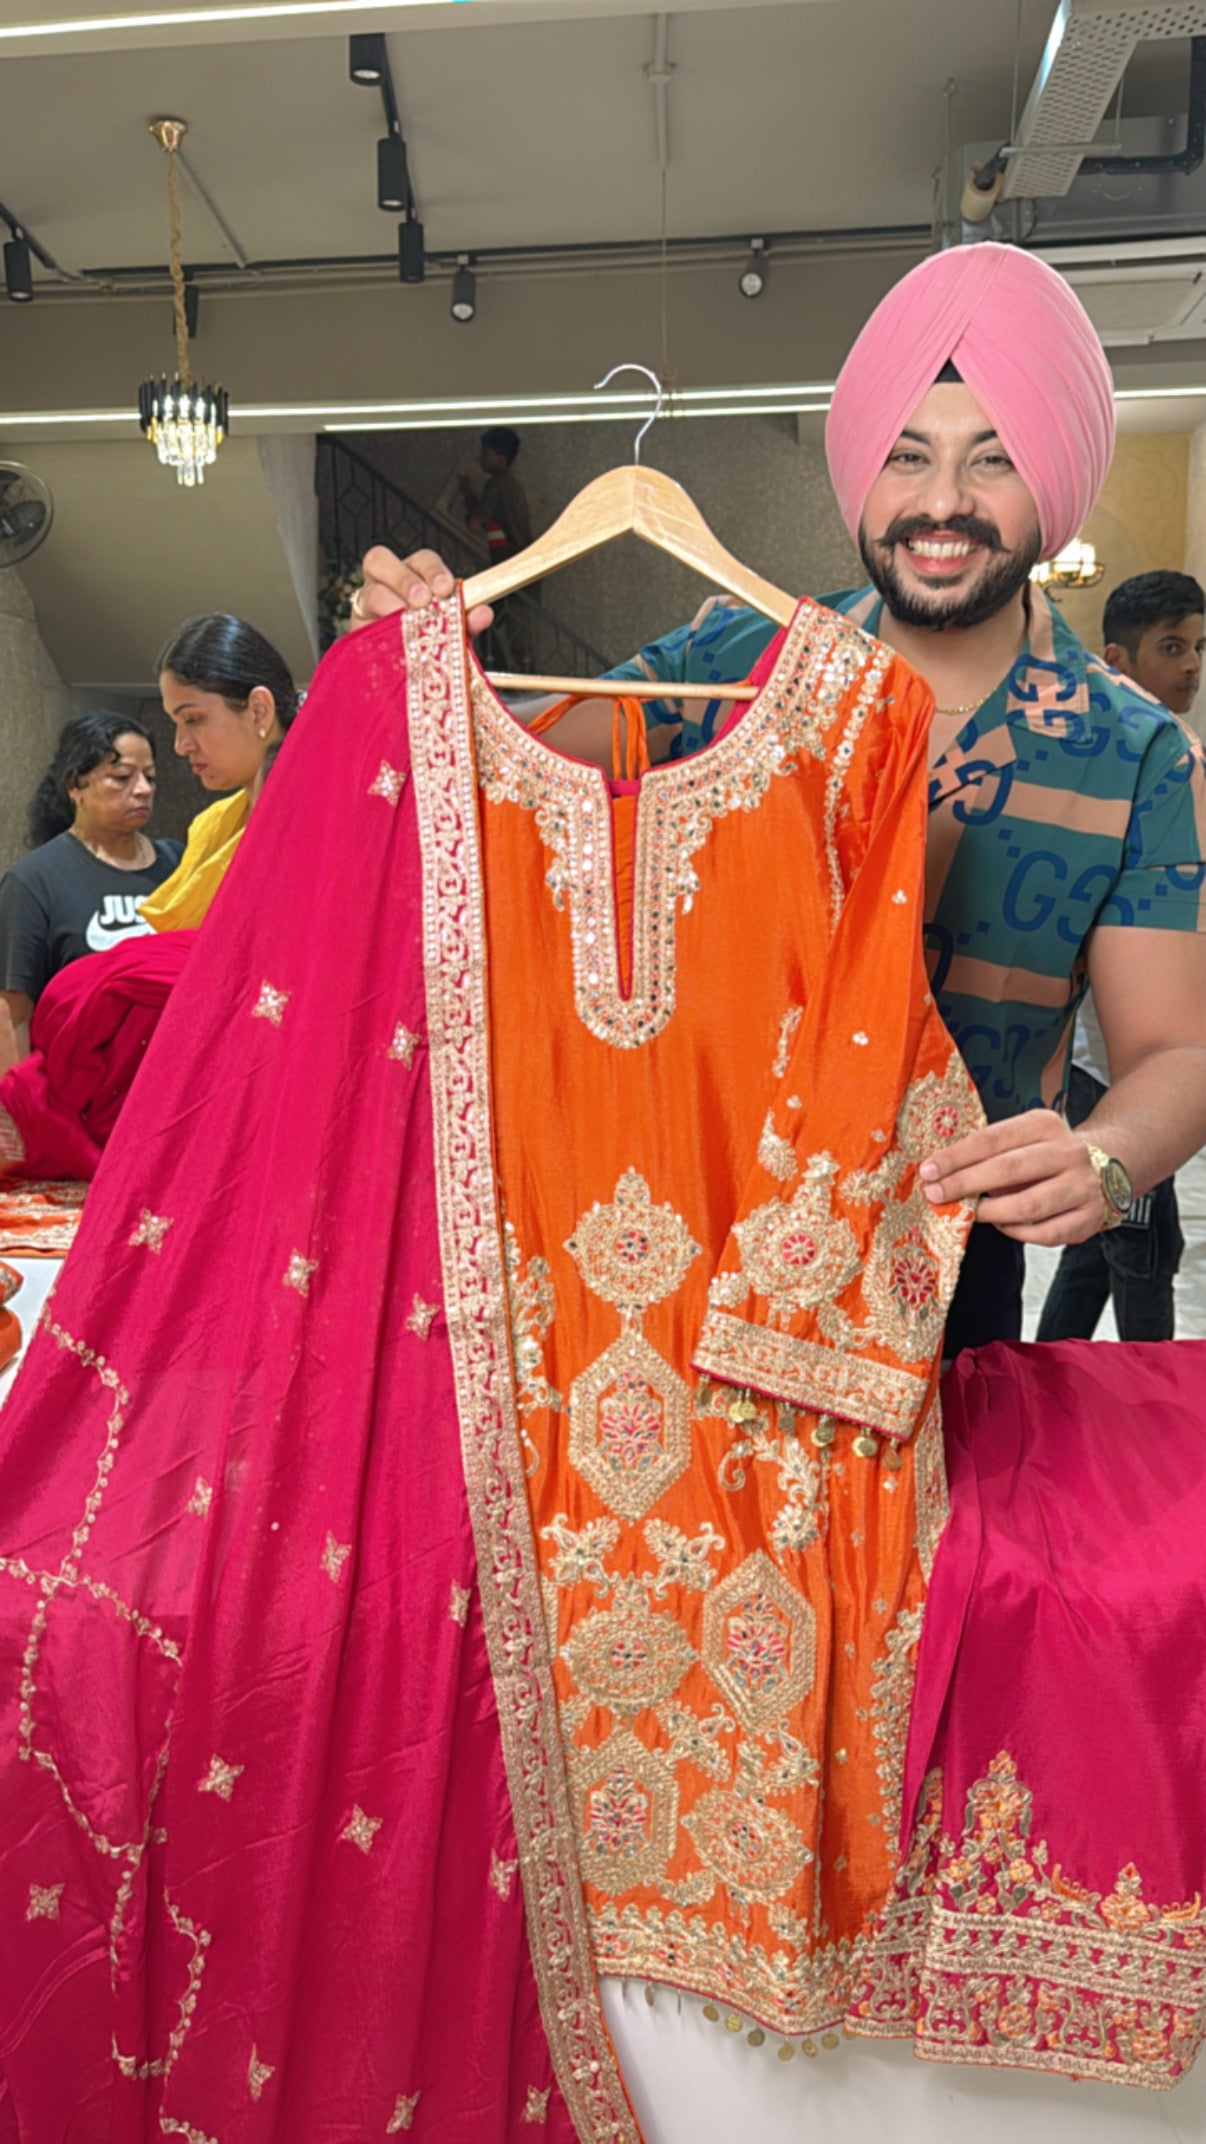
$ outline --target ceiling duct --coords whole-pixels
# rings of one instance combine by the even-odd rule
[[[1101,159],[1095,137],[1137,44],[1145,41],[1191,38],[1206,35],[1206,0],[1062,0],[1011,148],[1001,198],[1025,200],[1059,198],[1070,192],[1084,161]]]

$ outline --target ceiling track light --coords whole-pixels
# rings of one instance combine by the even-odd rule
[[[374,87],[381,83],[388,65],[384,35],[380,33],[352,35],[349,39],[349,70],[351,81],[362,86]]]
[[[399,277],[404,284],[417,284],[423,282],[425,275],[425,248],[423,224],[416,216],[412,215],[399,225]]]
[[[457,257],[458,263],[452,282],[450,308],[451,318],[461,323],[471,322],[476,314],[476,278],[470,262],[470,256],[462,254]]]
[[[33,289],[30,247],[19,227],[14,227],[11,240],[3,246],[4,273],[7,298],[13,302],[31,302],[34,294]]]
[[[748,261],[739,278],[739,289],[744,297],[751,300],[761,296],[765,288],[768,269],[768,259],[766,241],[761,238],[753,238],[750,242],[750,253]]]
[[[411,198],[406,147],[401,134],[392,131],[377,142],[377,176],[379,208],[384,211],[407,212]]]

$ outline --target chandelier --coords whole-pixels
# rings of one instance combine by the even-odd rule
[[[1052,594],[1065,590],[1086,589],[1097,584],[1103,576],[1104,566],[1098,562],[1094,545],[1076,537],[1051,559],[1035,566],[1030,577],[1032,581]]]
[[[177,157],[188,123],[180,119],[163,118],[151,123],[150,130],[167,154],[171,282],[178,367],[174,379],[152,377],[141,384],[138,395],[140,426],[163,464],[176,470],[178,483],[191,487],[203,483],[205,468],[213,463],[228,430],[228,399],[224,388],[192,382],[184,274],[181,259],[181,236]]]

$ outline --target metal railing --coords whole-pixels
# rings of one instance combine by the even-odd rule
[[[354,572],[368,547],[382,543],[402,555],[421,548],[436,550],[456,575],[464,579],[483,570],[489,554],[446,516],[429,510],[337,435],[319,436],[316,475],[321,540],[328,564],[337,578]],[[527,591],[520,591],[499,607],[494,626],[477,642],[482,659],[493,668],[596,676],[609,669],[611,660]]]

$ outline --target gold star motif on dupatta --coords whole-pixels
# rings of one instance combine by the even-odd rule
[[[214,1793],[226,1803],[231,1800],[235,1783],[246,1767],[242,1765],[230,1764],[215,1754],[211,1759],[207,1774],[198,1784],[198,1791]]]
[[[421,2091],[410,2095],[399,2095],[396,2100],[394,2110],[387,2125],[386,2134],[391,2135],[410,2130],[418,2103],[421,2097]]]
[[[388,1051],[388,1056],[393,1060],[402,1062],[408,1069],[411,1065],[419,1039],[418,1034],[408,1029],[405,1024],[399,1023],[396,1027]]]
[[[293,1252],[288,1267],[283,1278],[283,1284],[294,1289],[303,1296],[308,1296],[311,1276],[317,1270],[318,1260],[307,1260],[300,1252]]]
[[[427,1303],[416,1293],[409,1313],[404,1322],[407,1328],[424,1340],[428,1337],[431,1325],[437,1314],[438,1306]]]
[[[275,1026],[280,1027],[282,1023],[283,1013],[289,1001],[291,993],[275,989],[267,980],[262,982],[258,998],[252,1010],[252,1016],[264,1019]]]
[[[529,2087],[526,2103],[521,2118],[522,2122],[537,2125],[545,2125],[547,2121],[548,2102],[551,2096],[551,2088],[542,2091],[534,2087]]]
[[[331,1532],[328,1531],[320,1566],[333,1583],[337,1583],[341,1575],[343,1566],[351,1551],[351,1545],[339,1543]]]
[[[196,1480],[190,1500],[186,1508],[189,1515],[204,1517],[208,1516],[212,1501],[213,1491],[212,1485],[199,1476]]]
[[[31,1882],[25,1918],[28,1923],[39,1919],[58,1920],[61,1896],[65,1887],[63,1883],[46,1887]]]
[[[510,1897],[513,1880],[519,1864],[516,1859],[506,1860],[500,1858],[496,1852],[492,1852],[489,1879],[490,1885],[501,1898],[506,1899]]]
[[[377,1832],[381,1827],[384,1819],[371,1817],[356,1803],[348,1822],[340,1835],[341,1839],[351,1841],[365,1856],[370,1852]]]
[[[253,2043],[248,2068],[247,2077],[249,2093],[253,2101],[259,2101],[265,2085],[275,2073],[275,2067],[259,2061],[257,2049]]]
[[[395,807],[400,797],[407,778],[406,771],[395,769],[383,760],[375,780],[370,784],[368,792],[369,796],[380,796],[386,800],[391,807]]]
[[[471,1590],[452,1582],[448,1616],[463,1626],[466,1621],[471,1598]]]
[[[161,1251],[166,1234],[173,1224],[172,1217],[158,1216],[146,1209],[142,1209],[138,1224],[128,1239],[130,1247],[144,1246],[157,1255]]]

